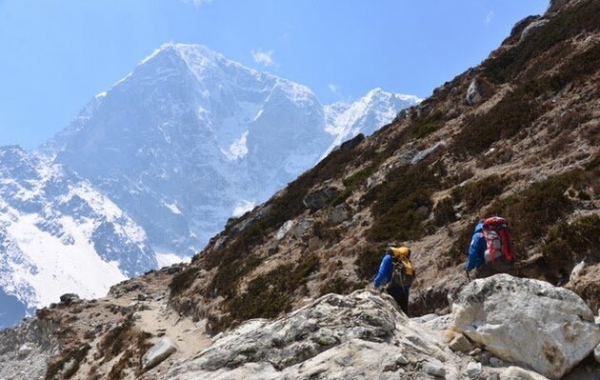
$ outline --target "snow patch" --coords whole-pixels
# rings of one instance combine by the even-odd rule
[[[192,259],[189,257],[182,257],[174,253],[162,252],[164,253],[157,252],[155,256],[158,264],[158,268],[169,267],[175,264],[184,263],[189,263]]]
[[[25,257],[29,263],[33,263],[35,267],[19,265],[20,260],[11,260],[11,273],[10,278],[4,278],[2,282],[3,287],[7,287],[7,282],[14,284],[18,288],[29,284],[35,291],[34,299],[27,299],[28,306],[39,307],[47,306],[53,302],[58,302],[62,294],[69,292],[75,293],[84,298],[98,298],[106,295],[111,286],[126,279],[119,269],[117,261],[109,262],[103,261],[97,254],[90,238],[93,227],[93,220],[76,221],[69,217],[60,217],[60,222],[73,238],[73,245],[64,245],[61,240],[62,236],[54,236],[35,227],[40,218],[36,214],[20,215],[17,220],[5,228],[18,248],[17,254]]]
[[[233,211],[232,214],[233,217],[239,217],[243,215],[247,212],[250,211],[255,208],[256,204],[253,202],[247,201],[243,201],[241,205],[236,206]]]
[[[245,131],[240,138],[232,143],[229,148],[228,157],[233,160],[240,159],[247,155],[249,151],[247,145],[247,141],[248,131]]]

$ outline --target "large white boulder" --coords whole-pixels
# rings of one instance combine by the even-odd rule
[[[581,298],[571,291],[542,281],[518,278],[505,274],[500,274],[484,279],[475,280],[466,286],[459,294],[452,307],[454,322],[458,330],[503,360],[528,367],[551,379],[559,379],[591,353],[600,341],[600,328],[594,323],[594,314]]]
[[[391,297],[372,293],[368,291],[358,291],[348,296],[329,294],[282,318],[273,321],[257,320],[247,322],[215,339],[213,345],[189,360],[175,363],[162,380],[226,379],[265,380],[335,379],[346,380],[397,379],[401,377],[418,380],[431,378],[443,374],[446,380],[464,380],[462,358],[447,349],[446,342],[439,333],[430,331],[419,323],[413,322],[400,311]]]

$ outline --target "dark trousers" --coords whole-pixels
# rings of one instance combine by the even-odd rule
[[[386,290],[388,294],[390,294],[406,315],[408,315],[408,308],[409,294],[410,286],[402,286],[398,285],[390,287]]]
[[[513,267],[512,264],[507,262],[503,260],[497,260],[496,262],[484,264],[476,268],[475,278],[486,278],[496,274],[502,273],[506,273],[513,274],[512,272]]]

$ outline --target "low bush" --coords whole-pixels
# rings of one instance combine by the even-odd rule
[[[523,41],[502,53],[483,62],[484,75],[496,83],[503,83],[515,77],[518,73],[523,71],[525,66],[534,59],[570,38],[583,34],[598,31],[600,27],[597,16],[600,12],[600,4],[593,0],[586,0],[565,8],[558,13],[556,17],[550,19],[549,23]]]
[[[430,134],[434,132],[442,125],[443,121],[443,114],[440,110],[436,110],[425,116],[421,116],[413,121],[410,127],[412,136],[418,139],[425,137]]]
[[[53,380],[59,378],[59,374],[60,374],[60,378],[69,379],[75,374],[76,374],[80,367],[80,363],[84,360],[88,352],[92,347],[88,344],[81,345],[70,348],[61,353],[60,357],[49,364],[44,377],[45,380]],[[60,373],[63,368],[65,364],[70,362],[74,362],[74,365],[70,367],[70,370],[62,373]]]
[[[423,236],[425,229],[423,223],[428,217],[433,205],[431,197],[434,191],[439,189],[440,185],[439,179],[428,166],[428,160],[423,160],[417,165],[403,165],[392,171],[386,176],[386,181],[372,189],[363,196],[361,200],[364,206],[372,204],[371,210],[374,218],[373,223],[367,234],[368,239],[374,242],[409,240],[416,240]]]
[[[366,249],[362,251],[357,255],[355,263],[357,275],[362,279],[366,281],[372,281],[377,273],[382,259],[384,254],[385,245],[382,245],[377,248]]]
[[[526,130],[528,126],[544,113],[547,107],[535,99],[547,89],[539,87],[537,82],[529,82],[506,94],[503,99],[499,102],[486,113],[470,115],[466,117],[461,130],[454,140],[449,149],[455,155],[460,158],[464,158],[482,153],[488,149],[496,141],[509,139]]]
[[[508,177],[495,174],[476,181],[470,181],[462,186],[458,186],[453,189],[451,193],[452,199],[454,203],[458,203],[462,202],[464,205],[464,213],[470,213],[475,212],[488,204],[497,197],[502,194],[509,181]]]
[[[345,278],[337,277],[333,277],[324,282],[321,286],[319,290],[319,297],[331,293],[339,294],[343,295],[348,294],[364,286],[363,284],[358,283],[349,280]]]
[[[436,227],[440,227],[455,222],[457,219],[455,210],[453,204],[452,200],[449,196],[440,200],[436,205],[433,210],[434,218],[434,223]]]
[[[566,274],[570,272],[575,263],[585,259],[588,264],[600,262],[600,216],[596,215],[585,217],[571,223],[565,222],[561,222],[550,228],[542,246],[542,252],[549,262],[555,263],[560,263],[565,268]]]
[[[178,273],[173,276],[169,284],[170,294],[171,297],[181,294],[184,290],[189,288],[196,278],[200,268],[190,266]]]
[[[273,318],[284,312],[289,311],[292,305],[292,298],[294,293],[301,291],[311,274],[319,270],[320,262],[318,256],[311,254],[307,254],[301,258],[297,264],[288,264],[280,266],[263,275],[258,276],[249,282],[246,292],[230,298],[225,305],[226,312],[230,315],[232,319],[224,319],[219,321],[219,328],[227,328],[234,324],[253,318]]]

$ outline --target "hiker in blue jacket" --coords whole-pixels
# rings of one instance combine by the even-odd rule
[[[376,289],[378,289],[384,285],[386,292],[392,296],[396,302],[404,312],[406,314],[408,314],[408,306],[410,286],[411,286],[414,275],[414,271],[410,262],[410,249],[406,247],[401,247],[399,248],[391,248],[387,250],[380,264],[378,273],[373,284]],[[400,259],[404,259],[410,267],[409,272],[410,270],[409,276],[402,276],[403,279],[400,282],[392,280],[394,273],[394,266]]]
[[[511,273],[512,261],[506,261],[501,258],[491,262],[486,262],[485,255],[488,248],[486,238],[483,231],[484,229],[484,220],[480,220],[478,224],[476,225],[468,251],[468,260],[464,268],[469,279],[471,278],[469,273],[475,269],[475,278],[485,278],[500,273]]]
[[[465,271],[469,274],[473,269],[480,268],[485,264],[484,254],[487,247],[485,238],[483,232],[483,223],[481,220],[475,227],[471,242],[469,246],[468,253],[468,260],[465,266]]]

